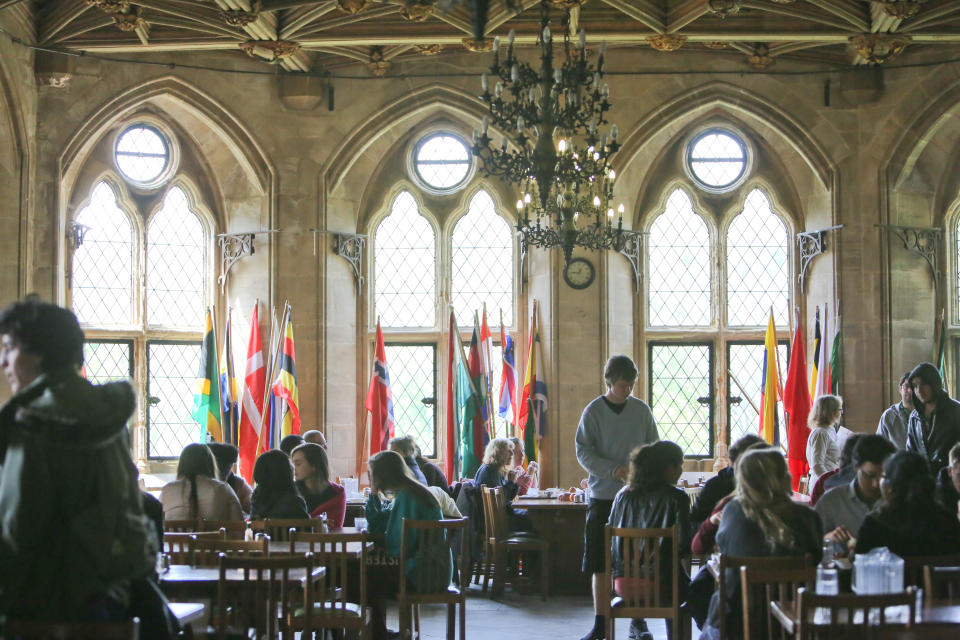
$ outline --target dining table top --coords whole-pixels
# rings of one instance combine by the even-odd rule
[[[198,566],[174,564],[158,576],[162,588],[182,586],[207,587],[214,587],[219,583],[220,569],[216,566]],[[289,582],[305,583],[308,578],[307,569],[288,569],[287,578]],[[246,581],[245,571],[239,569],[232,569],[225,572],[225,581],[240,583]],[[309,578],[315,581],[321,580],[326,574],[326,568],[322,567],[315,567],[310,571]]]
[[[927,604],[917,609],[916,625],[956,625],[960,628],[960,605],[942,603],[944,604]],[[798,622],[797,601],[771,601],[770,606],[772,614],[783,627],[788,634],[794,635]],[[815,616],[812,624],[818,626],[829,626],[831,621]],[[862,617],[862,610],[856,613]]]

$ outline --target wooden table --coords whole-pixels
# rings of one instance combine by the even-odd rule
[[[195,567],[188,565],[171,565],[169,570],[159,576],[161,588],[168,597],[182,600],[199,599],[215,599],[219,581],[219,567]],[[315,567],[308,578],[304,569],[298,569],[290,570],[288,577],[289,582],[302,585],[309,579],[314,583],[315,587],[321,587],[327,570],[323,567]],[[226,579],[230,585],[241,588],[249,582],[245,580],[243,570],[231,570],[226,572]]]
[[[177,620],[183,632],[183,636],[187,640],[194,638],[193,623],[205,624],[206,620],[207,607],[205,603],[201,602],[172,602],[167,604],[171,612]]]
[[[932,626],[957,626],[960,634],[960,605],[934,605],[921,607],[917,612],[917,625]],[[771,601],[770,605],[772,613],[789,635],[794,635],[798,622],[797,605],[796,601],[783,602],[779,601]],[[818,623],[815,619],[814,625],[828,627],[830,623]]]
[[[590,593],[590,575],[581,572],[581,564],[584,548],[584,531],[587,503],[567,502],[545,497],[531,498],[520,497],[511,502],[514,508],[526,511],[536,530],[549,543],[551,557],[550,576],[551,588],[554,593],[583,595]]]

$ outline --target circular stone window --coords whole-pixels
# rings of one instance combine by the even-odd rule
[[[466,182],[472,167],[472,155],[466,143],[458,136],[448,133],[435,133],[425,137],[418,142],[413,152],[413,167],[417,179],[428,189],[441,193],[451,192]]]
[[[141,122],[128,127],[118,136],[115,148],[115,160],[117,167],[126,179],[141,186],[151,186],[163,181],[171,165],[170,145],[167,138],[155,127]]]
[[[687,168],[693,178],[705,189],[712,192],[721,192],[736,186],[746,173],[747,163],[747,149],[742,139],[729,131],[721,129],[710,129],[696,136],[688,145],[686,159]]]

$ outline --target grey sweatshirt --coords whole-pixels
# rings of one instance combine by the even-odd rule
[[[618,466],[627,466],[630,452],[638,446],[660,440],[654,418],[648,404],[632,396],[628,397],[624,410],[619,415],[608,407],[602,395],[587,405],[583,412],[576,434],[576,452],[579,463],[588,472],[590,496],[595,499],[612,500],[624,485],[612,475]]]

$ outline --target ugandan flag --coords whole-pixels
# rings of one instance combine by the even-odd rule
[[[200,365],[195,384],[193,404],[191,415],[201,428],[200,442],[206,442],[209,437],[218,442],[223,442],[223,434],[221,424],[221,407],[219,385],[219,369],[217,361],[216,336],[214,331],[213,314],[212,308],[208,307],[206,311],[206,327],[201,347]]]

